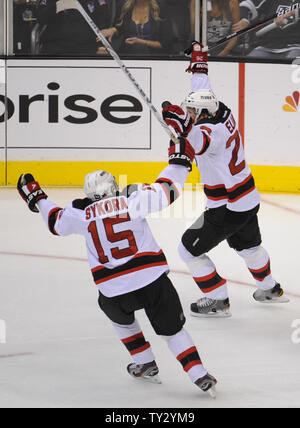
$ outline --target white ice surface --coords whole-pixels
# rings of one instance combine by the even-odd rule
[[[204,320],[189,316],[189,304],[199,298],[199,292],[177,253],[177,246],[185,229],[201,211],[203,200],[195,202],[192,192],[184,192],[184,218],[182,218],[182,201],[178,202],[169,217],[166,212],[149,220],[156,238],[166,253],[172,271],[170,276],[179,293],[187,317],[186,328],[194,339],[206,368],[218,379],[216,400],[212,400],[193,385],[162,339],[156,336],[143,312],[136,312],[146,338],[150,341],[160,369],[161,386],[134,380],[127,375],[126,366],[131,360],[125,348],[119,341],[109,321],[97,307],[97,293],[88,267],[83,238],[75,236],[64,238],[50,235],[40,215],[31,213],[14,189],[0,190],[0,319],[5,320],[7,329],[7,344],[0,344],[0,407],[45,407],[154,408],[255,407],[300,407],[300,342],[300,299],[299,260],[300,227],[300,195],[264,195],[259,215],[264,247],[270,252],[272,272],[290,298],[289,304],[265,305],[255,302],[252,297],[254,282],[241,259],[225,243],[210,252],[219,273],[228,279],[233,318]],[[83,196],[80,189],[46,189],[50,199],[64,207],[71,199]]]

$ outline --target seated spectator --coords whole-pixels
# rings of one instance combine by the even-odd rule
[[[30,54],[30,49],[31,33],[34,26],[36,22],[36,0],[13,0],[13,35],[14,55],[23,55]]]
[[[58,0],[37,0],[37,20],[42,26],[47,25],[46,29],[43,33],[42,38],[42,49],[41,54],[54,55],[60,55],[64,56],[69,55],[91,56],[103,53],[103,48],[97,39],[95,34],[84,19],[77,10],[66,10],[56,14],[56,4]],[[110,25],[110,12],[106,0],[79,0],[82,6],[91,17],[100,30],[107,29]]]
[[[109,40],[113,40],[114,48],[122,54],[133,55],[153,55],[171,53],[173,37],[169,22],[167,18],[163,19],[160,13],[160,9],[156,0],[126,0],[121,10],[120,18],[116,26],[112,31],[103,33]]]
[[[275,21],[276,28],[269,23],[265,25],[264,33],[260,36],[260,31],[254,32],[255,38],[252,42],[253,48],[248,57],[275,59],[282,59],[295,58],[300,56],[300,21],[299,17],[300,9],[300,0],[290,0],[245,0],[240,3],[241,11],[241,19],[233,28],[234,31],[238,31],[247,27],[251,21],[251,24],[260,22],[277,13],[278,17]]]
[[[240,21],[240,15],[239,0],[212,0],[208,2],[207,31],[207,42],[208,46],[218,42],[221,39],[232,33],[232,25]],[[215,56],[223,56],[232,55],[232,51],[238,41],[235,37],[226,44],[214,49],[210,51],[210,55]],[[195,0],[191,0],[190,10],[191,16],[191,27],[193,32],[195,25]]]

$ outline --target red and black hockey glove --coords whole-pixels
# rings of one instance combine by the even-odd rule
[[[49,198],[45,193],[40,187],[39,183],[34,180],[33,174],[22,174],[19,178],[17,185],[18,192],[22,198],[27,204],[30,210],[38,213],[39,211],[36,204],[39,200]]]
[[[163,109],[162,114],[164,120],[167,125],[173,127],[176,133],[180,136],[187,136],[191,130],[193,123],[193,121],[189,114],[185,112],[181,107],[177,105],[172,105],[170,102],[166,101],[162,104]]]
[[[170,146],[168,152],[169,160],[169,164],[174,164],[181,165],[187,167],[190,172],[192,169],[192,164],[195,156],[195,152],[193,148],[187,139],[183,137],[179,137],[179,142],[175,144],[171,139]]]
[[[190,64],[186,71],[193,73],[201,73],[208,74],[208,66],[207,61],[208,57],[207,52],[203,52],[202,50],[204,46],[201,43],[194,41],[190,47],[184,51],[185,55],[186,56],[190,58]]]

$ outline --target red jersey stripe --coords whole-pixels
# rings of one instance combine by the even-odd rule
[[[242,181],[243,182],[238,183],[232,187],[230,188],[225,189],[229,192],[232,192],[233,191],[239,187],[243,185],[249,180],[252,178],[252,174],[250,174],[247,178]]]
[[[157,262],[150,264],[143,265],[130,269],[117,273],[95,281],[96,286],[97,285],[101,283],[105,282],[123,275],[129,274],[140,270],[149,268],[154,267],[160,266],[167,265],[167,261],[162,261],[164,262]]]
[[[164,253],[163,252],[161,249],[159,252],[145,252],[136,254],[131,260],[136,259],[140,257],[147,256],[158,256]],[[91,270],[92,273],[96,272],[102,269],[108,269],[105,266],[101,265],[99,265],[92,269]]]

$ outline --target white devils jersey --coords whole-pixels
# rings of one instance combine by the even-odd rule
[[[81,234],[85,237],[89,263],[94,281],[103,295],[110,297],[127,293],[148,285],[169,270],[166,258],[160,247],[156,242],[145,218],[149,213],[158,211],[166,207],[174,201],[180,194],[189,171],[184,167],[176,165],[170,165],[162,171],[155,184],[148,184],[129,186],[119,196],[107,198],[94,202],[87,198],[73,201],[64,210],[48,200],[40,200],[38,204],[44,219],[52,233],[59,235]]]
[[[188,139],[195,151],[195,160],[201,175],[201,182],[204,186],[204,191],[207,196],[207,208],[215,208],[226,204],[228,209],[235,211],[246,211],[251,209],[258,205],[260,201],[260,197],[258,192],[250,169],[246,162],[242,140],[234,118],[230,110],[224,104],[220,102],[219,109],[214,118],[201,120],[194,125],[191,131],[188,135]],[[206,75],[202,76],[195,73],[192,78],[192,89],[196,91],[200,89],[211,89],[209,81]]]

